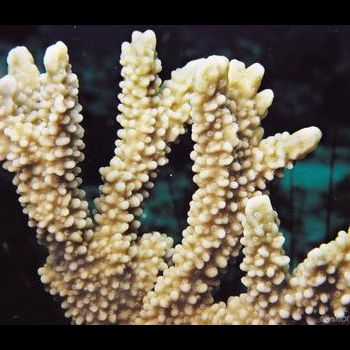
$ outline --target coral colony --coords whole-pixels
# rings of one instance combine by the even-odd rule
[[[315,127],[304,129],[291,135],[286,132],[265,139],[261,124],[273,100],[272,90],[258,91],[264,72],[263,66],[256,64],[248,68],[239,61],[216,56],[194,61],[172,73],[171,79],[162,83],[158,75],[162,68],[156,53],[156,38],[153,32],[134,32],[131,43],[123,43],[121,62],[123,67],[118,121],[121,126],[116,143],[115,155],[108,166],[100,170],[103,181],[96,207],[94,218],[90,218],[84,191],[79,189],[82,182],[78,165],[84,158],[82,151],[84,149],[81,107],[78,101],[79,80],[72,71],[66,46],[60,42],[48,49],[44,61],[46,73],[40,74],[29,51],[23,47],[15,48],[8,56],[9,73],[0,82],[0,160],[4,161],[4,168],[13,174],[23,211],[29,218],[29,226],[36,229],[39,243],[47,248],[49,254],[46,265],[38,271],[49,293],[60,298],[67,317],[75,324],[202,324],[206,325],[327,323],[348,314],[350,301],[350,236],[342,231],[336,240],[310,252],[306,260],[290,276],[288,259],[283,250],[284,238],[279,231],[277,213],[273,211],[265,185],[316,148],[321,138],[321,132]],[[172,143],[184,133],[189,123],[195,147],[192,153],[194,181],[198,188],[193,196],[182,243],[174,248],[172,238],[156,232],[138,236],[143,203],[149,196],[159,168],[167,164]],[[247,289],[246,293],[229,299],[227,303],[213,304],[213,294],[220,285],[220,277],[242,249],[245,257],[241,267],[246,274],[242,281]]]

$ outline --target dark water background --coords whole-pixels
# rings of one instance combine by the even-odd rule
[[[158,37],[158,52],[164,67],[162,78],[167,79],[171,71],[182,66],[191,60],[215,54],[243,60],[248,65],[259,61],[267,70],[263,86],[274,90],[276,97],[268,117],[264,122],[267,136],[285,130],[293,132],[300,128],[314,125],[320,127],[324,133],[322,144],[316,152],[300,163],[281,180],[275,181],[271,188],[273,203],[280,215],[283,231],[287,238],[287,250],[295,265],[303,260],[310,249],[333,238],[339,229],[346,229],[350,221],[350,118],[349,112],[350,90],[350,26],[341,25],[114,25],[0,25],[0,75],[6,75],[6,54],[12,47],[25,44],[36,58],[40,67],[45,48],[61,39],[68,45],[74,70],[80,78],[80,101],[84,108],[84,126],[86,130],[86,160],[83,165],[84,186],[91,200],[97,195],[97,187],[100,183],[98,168],[107,164],[112,156],[118,126],[115,121],[118,89],[120,78],[119,56],[122,42],[130,39],[132,31],[154,29]],[[46,252],[37,245],[34,231],[28,228],[9,174],[0,170],[0,324],[68,324],[63,316],[58,303],[45,293],[37,275],[37,270],[45,261]],[[189,157],[192,143],[188,134],[172,152],[170,165],[162,170],[155,189],[145,208],[142,231],[147,232],[155,230],[170,234],[179,242],[181,230],[185,227],[189,201],[195,189],[192,183],[191,164]],[[222,290],[216,297],[223,300],[229,295],[240,292],[240,274],[238,268],[233,268],[225,279]]]

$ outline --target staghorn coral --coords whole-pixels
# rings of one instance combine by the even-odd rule
[[[242,240],[245,258],[240,268],[248,274],[241,280],[247,288],[247,293],[229,300],[227,306],[223,303],[212,306],[202,314],[202,323],[231,324],[246,324],[251,325],[266,324],[270,325],[281,324],[329,324],[346,319],[349,314],[350,296],[350,232],[340,232],[336,240],[310,252],[306,260],[295,269],[293,275],[289,274],[289,259],[283,250],[284,238],[279,231],[279,221],[276,213],[273,209],[268,196],[261,196],[249,200],[246,209],[246,217],[244,221],[244,236]]]
[[[285,133],[264,139],[261,124],[274,97],[271,90],[258,92],[264,73],[263,67],[257,64],[247,68],[240,62],[216,56],[195,61],[174,72],[171,79],[162,84],[158,75],[161,71],[161,64],[156,54],[156,39],[153,32],[133,33],[132,42],[123,44],[121,62],[123,67],[118,121],[122,127],[118,132],[115,154],[108,167],[101,169],[102,180],[101,195],[96,201],[94,220],[90,218],[84,192],[78,189],[82,182],[78,163],[83,160],[83,135],[81,109],[78,100],[78,79],[72,72],[67,49],[63,43],[58,43],[47,50],[44,61],[46,73],[40,74],[28,49],[16,48],[8,55],[9,75],[0,80],[0,160],[5,160],[4,168],[15,174],[14,183],[17,187],[24,213],[29,216],[29,225],[37,229],[38,241],[50,251],[46,265],[39,270],[42,281],[52,295],[59,295],[63,300],[62,306],[75,324],[175,324],[222,323],[226,307],[213,304],[212,295],[229,263],[240,251],[246,205],[251,198],[267,193],[266,184],[282,173],[283,169],[292,167],[292,162],[302,158],[315,149],[321,139],[321,132],[316,128],[303,129],[292,135]],[[195,145],[191,157],[194,162],[194,181],[198,186],[192,202],[182,244],[174,248],[171,239],[159,233],[151,233],[138,237],[143,204],[153,186],[158,168],[167,164],[170,145],[186,132],[186,124],[192,124],[192,135]],[[236,318],[228,314],[225,323],[236,323]]]

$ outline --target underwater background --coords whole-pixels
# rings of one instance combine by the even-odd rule
[[[275,93],[275,101],[263,123],[268,136],[281,131],[293,132],[304,127],[317,126],[325,133],[320,147],[292,170],[286,172],[284,178],[273,182],[270,187],[273,204],[280,216],[283,232],[287,239],[286,251],[291,258],[293,266],[304,260],[308,251],[324,242],[334,239],[337,232],[348,227],[350,223],[350,118],[349,112],[350,92],[350,25],[334,25],[0,25],[0,77],[6,74],[6,57],[9,50],[18,45],[26,45],[36,58],[37,64],[42,68],[42,60],[46,47],[62,39],[68,46],[74,71],[80,78],[80,103],[84,106],[85,150],[86,159],[82,165],[84,184],[90,203],[98,194],[98,187],[101,183],[98,169],[108,163],[113,154],[118,125],[116,121],[120,76],[119,60],[122,41],[129,41],[134,30],[154,29],[158,38],[158,53],[163,65],[162,79],[168,79],[172,70],[182,67],[191,60],[215,54],[238,59],[249,65],[259,61],[265,68],[266,73],[262,88],[271,88]],[[37,274],[37,269],[44,264],[47,252],[36,243],[35,231],[28,228],[10,175],[0,169],[0,324],[68,324],[59,305],[45,292]],[[159,231],[171,235],[177,243],[181,241],[181,232],[185,227],[190,200],[195,189],[192,179],[190,153],[193,147],[189,132],[173,150],[169,165],[162,169],[144,211],[142,219],[142,232]],[[230,295],[241,292],[240,273],[237,263],[224,278],[222,287],[216,296],[217,300],[225,300]]]

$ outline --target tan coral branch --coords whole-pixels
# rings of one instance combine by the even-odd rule
[[[241,266],[246,275],[242,281],[247,288],[247,293],[237,297],[232,297],[227,304],[221,303],[208,308],[202,315],[202,324],[244,324],[248,325],[261,324],[273,325],[278,324],[328,324],[340,321],[349,314],[350,294],[350,232],[340,232],[336,240],[322,246],[310,252],[306,260],[295,269],[292,276],[289,272],[289,259],[285,254],[283,247],[285,240],[283,236],[279,231],[279,220],[267,195],[251,199],[247,204],[244,225],[243,251],[245,258]]]

